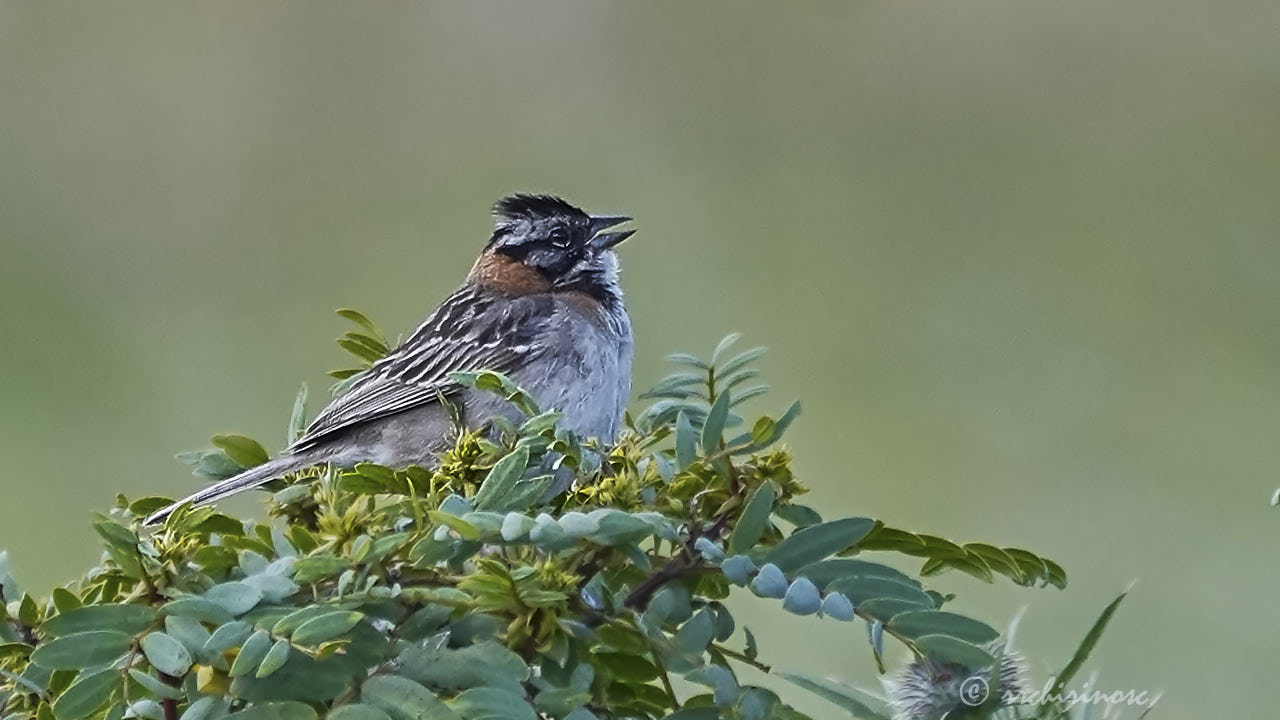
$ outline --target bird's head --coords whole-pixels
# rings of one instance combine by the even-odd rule
[[[634,230],[604,232],[631,219],[623,216],[592,216],[563,200],[554,196],[517,194],[500,199],[494,206],[495,230],[472,274],[472,278],[509,292],[580,291],[602,300],[617,294],[618,263],[614,248],[633,234]]]

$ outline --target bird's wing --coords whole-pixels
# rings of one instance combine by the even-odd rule
[[[545,296],[499,296],[469,285],[456,291],[399,347],[373,365],[345,392],[324,408],[290,449],[305,449],[341,429],[431,403],[458,390],[459,386],[449,378],[449,373],[483,369],[505,372],[525,364],[542,350],[534,340],[545,330],[552,308],[550,299]]]

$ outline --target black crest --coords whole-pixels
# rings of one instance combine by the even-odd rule
[[[494,204],[493,211],[496,220],[500,223],[512,222],[522,220],[533,220],[558,216],[584,220],[588,218],[585,212],[560,198],[549,195],[514,194],[501,199]]]

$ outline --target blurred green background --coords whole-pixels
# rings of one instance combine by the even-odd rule
[[[815,504],[829,514],[870,514],[902,527],[1032,549],[1060,560],[1072,578],[1066,592],[944,576],[962,609],[1001,625],[1025,605],[1018,643],[1040,680],[1063,661],[1104,603],[1137,580],[1096,661],[1097,687],[1167,691],[1153,718],[1255,715],[1280,663],[1273,552],[1280,516],[1266,501],[1278,478],[1280,410],[1280,7],[1273,2],[821,2],[788,3],[141,3],[2,3],[0,20],[0,538],[27,586],[41,587],[77,576],[97,558],[87,519],[119,493],[182,495],[196,483],[171,457],[221,431],[241,431],[281,446],[292,399],[302,379],[321,397],[325,371],[343,362],[331,338],[345,329],[331,308],[358,306],[395,334],[409,330],[460,280],[489,232],[488,204],[510,190],[557,192],[592,210],[632,213],[641,233],[624,248],[625,280],[638,338],[637,386],[659,377],[670,350],[706,351],[730,329],[772,348],[765,367],[776,389],[760,410],[801,397],[807,410],[789,436]],[[875,686],[861,628],[787,617],[745,599],[768,661]],[[817,718],[837,715],[820,701],[788,693]]]

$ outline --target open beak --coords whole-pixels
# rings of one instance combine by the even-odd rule
[[[601,251],[613,248],[634,234],[636,230],[630,230],[606,233],[601,231],[633,220],[625,216],[591,216],[589,227],[593,237],[588,244],[595,250]]]
[[[616,246],[634,234],[636,230],[628,230],[626,231],[607,233],[602,233],[595,236],[590,242],[590,246],[598,251],[610,249]]]
[[[632,218],[625,216],[590,216],[589,227],[592,237],[604,230],[632,220]]]

